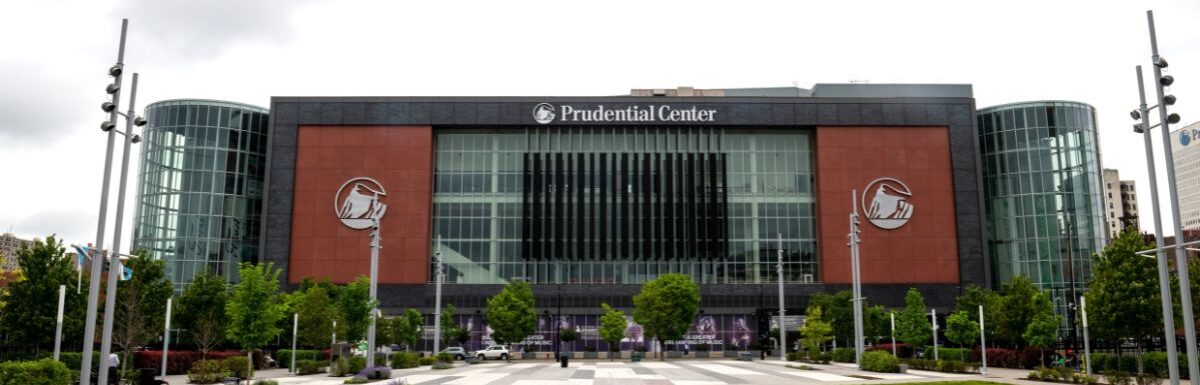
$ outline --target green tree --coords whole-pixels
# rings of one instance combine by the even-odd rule
[[[974,319],[973,313],[961,310],[950,315],[947,320],[946,338],[951,341],[959,344],[960,348],[972,344],[979,336],[979,324]],[[966,361],[966,357],[960,357],[960,361]]]
[[[226,338],[247,352],[248,373],[252,372],[252,351],[264,346],[282,332],[277,326],[280,320],[286,316],[284,305],[277,294],[280,270],[274,268],[272,263],[258,264],[242,263],[239,269],[240,282],[234,285],[226,305],[226,314],[229,320],[226,330]]]
[[[418,342],[423,334],[424,326],[424,317],[420,312],[414,309],[406,309],[402,315],[396,319],[393,325],[395,338],[399,341],[405,344],[406,351],[411,350]]]
[[[1032,283],[1028,277],[1019,275],[1014,277],[1002,286],[1002,295],[999,302],[1000,312],[995,324],[998,336],[1010,343],[1019,346],[1025,344],[1024,333],[1028,326],[1032,321],[1036,311],[1033,307],[1033,298],[1039,290]]]
[[[442,309],[440,322],[441,338],[441,345],[443,349],[449,346],[449,342],[452,341],[457,333],[459,328],[453,318],[456,311],[454,304],[449,304]]]
[[[366,338],[368,329],[372,320],[372,312],[377,304],[370,299],[370,282],[368,277],[360,276],[343,287],[339,296],[338,305],[339,327],[342,327],[342,333],[348,342],[357,342]]]
[[[802,336],[802,343],[806,350],[810,358],[814,358],[818,355],[823,344],[831,339],[832,327],[829,322],[823,321],[823,311],[821,307],[810,305],[806,310],[806,316],[804,324],[800,328],[800,333]]]
[[[176,322],[174,326],[183,328],[191,338],[201,352],[203,357],[223,340],[228,319],[226,315],[226,305],[229,295],[227,282],[223,278],[208,271],[203,271],[193,277],[192,281],[184,290],[174,305],[173,317]]]
[[[300,344],[310,347],[322,347],[328,344],[333,330],[333,322],[337,315],[337,310],[327,286],[313,285],[302,291],[296,291],[293,295],[298,294],[291,310],[295,314],[299,314],[299,320],[297,340]]]
[[[996,337],[997,322],[1001,319],[1001,313],[1000,304],[1001,298],[999,294],[993,291],[972,284],[967,287],[963,294],[958,297],[956,301],[956,307],[957,311],[967,312],[977,317],[979,306],[982,305],[984,309],[984,317],[985,331],[988,341],[994,341]]]
[[[20,249],[15,253],[20,272],[15,281],[10,282],[0,302],[5,302],[4,312],[0,312],[0,331],[7,335],[9,344],[21,346],[45,346],[53,343],[55,336],[59,285],[67,286],[64,310],[63,341],[82,341],[86,302],[86,292],[77,295],[75,263],[74,254],[64,255],[64,244],[52,234],[45,241],[35,240],[31,247]],[[85,275],[83,285],[88,285],[88,279]]]
[[[1161,337],[1162,327],[1160,296],[1158,285],[1156,260],[1135,254],[1140,251],[1154,249],[1135,231],[1128,230],[1123,232],[1099,254],[1093,257],[1093,275],[1085,295],[1091,336],[1111,340],[1131,339],[1140,344],[1145,338]]]
[[[115,311],[115,318],[112,343],[124,350],[124,357],[121,361],[123,371],[128,369],[133,349],[146,344],[163,332],[167,299],[173,295],[173,286],[170,280],[165,277],[165,261],[150,258],[144,250],[137,250],[134,257],[124,262],[124,266],[132,270],[133,274],[128,280],[118,282]]]
[[[843,290],[832,294],[815,294],[810,301],[810,306],[816,306],[821,308],[823,317],[832,327],[831,337],[837,340],[839,345],[845,344],[852,347],[854,331],[854,323],[852,301],[852,292],[849,290]],[[868,323],[864,323],[865,328]]]
[[[1023,334],[1024,339],[1032,346],[1038,347],[1040,351],[1047,347],[1051,346],[1057,339],[1057,334],[1061,319],[1062,318],[1054,313],[1053,306],[1046,292],[1039,291],[1034,297],[1032,305],[1034,309],[1034,315],[1031,323],[1027,326],[1026,330]],[[1041,362],[1044,362],[1044,352],[1042,352]]]
[[[907,293],[905,299],[905,308],[898,313],[896,324],[896,333],[897,339],[915,348],[923,347],[931,341],[931,324],[928,319],[923,297],[916,288],[910,288]]]
[[[492,329],[491,337],[498,344],[503,345],[519,343],[535,332],[536,324],[536,311],[531,286],[528,282],[514,281],[504,287],[500,292],[488,299],[486,313],[489,325]]]
[[[599,333],[601,339],[608,343],[610,352],[615,351],[620,351],[620,342],[625,336],[625,331],[628,325],[625,316],[624,312],[611,307],[606,303],[602,303],[603,313],[600,318]],[[610,361],[614,358],[609,354]]]
[[[699,310],[700,297],[698,287],[690,277],[682,274],[671,273],[662,275],[643,284],[640,293],[634,296],[634,320],[643,326],[645,335],[653,337],[660,344],[666,340],[679,340],[691,325]]]
[[[864,300],[864,336],[868,341],[868,343],[877,343],[890,337],[890,316],[883,306],[878,305],[867,306]]]

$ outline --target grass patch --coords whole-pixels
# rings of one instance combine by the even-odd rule
[[[806,365],[795,365],[789,364],[785,367],[796,369],[805,370],[820,370]]]

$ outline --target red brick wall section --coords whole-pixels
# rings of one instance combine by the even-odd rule
[[[431,216],[433,138],[430,126],[301,126],[298,130],[295,183],[293,206],[291,250],[288,278],[289,283],[298,283],[305,277],[327,277],[338,283],[348,282],[360,275],[369,275],[370,246],[370,230],[353,230],[343,225],[336,217],[334,209],[335,194],[344,182],[355,177],[370,177],[380,182],[387,191],[387,197],[382,201],[389,206],[381,225],[382,247],[379,260],[379,282],[388,284],[423,283],[428,281]]]
[[[851,206],[851,190],[856,189],[860,195],[870,182],[881,177],[890,177],[902,180],[912,191],[913,214],[909,222],[898,229],[886,230],[875,227],[866,219],[860,202],[859,213],[862,232],[860,248],[860,269],[864,283],[887,284],[958,283],[959,276],[951,161],[947,127],[856,127],[818,127],[816,143],[818,235],[819,239],[821,279],[826,283],[851,283],[850,254],[847,244]]]

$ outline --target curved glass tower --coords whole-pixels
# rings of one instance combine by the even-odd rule
[[[268,109],[244,104],[211,100],[182,99],[156,102],[146,107],[147,124],[140,163],[138,211],[135,218],[133,245],[167,261],[166,273],[179,290],[199,272],[207,270],[233,280],[238,262],[257,260],[267,137]]]
[[[1065,101],[1036,101],[1001,105],[978,110],[978,124],[982,171],[988,231],[988,249],[992,262],[992,279],[997,288],[1014,276],[1024,275],[1041,288],[1051,291],[1056,306],[1061,311],[1069,303],[1068,299],[1080,295],[1090,275],[1090,256],[1106,245],[1101,168],[1094,108],[1087,104]]]

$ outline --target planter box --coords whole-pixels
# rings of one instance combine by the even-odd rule
[[[668,351],[667,353],[667,357],[670,358],[681,358],[682,356],[682,352],[678,351]]]
[[[638,362],[642,361],[643,356],[640,354],[634,354],[630,356],[632,362]]]
[[[623,352],[619,351],[615,352],[609,351],[611,352],[606,352],[606,358],[613,359],[619,359],[623,357],[624,356]]]
[[[762,356],[762,351],[760,350],[749,350],[749,352],[751,356],[752,359],[757,358],[761,358]]]
[[[700,358],[709,358],[710,356],[710,352],[708,351],[696,351],[695,353],[695,357]]]
[[[734,358],[738,357],[738,351],[734,350],[724,350],[722,356],[726,358]]]
[[[584,352],[583,354],[583,358],[586,359],[596,359],[598,355],[597,352]]]
[[[537,354],[534,352],[523,352],[521,356],[522,359],[536,359]]]

